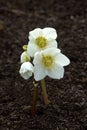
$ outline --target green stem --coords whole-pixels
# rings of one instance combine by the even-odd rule
[[[32,101],[32,115],[34,116],[36,112],[36,106],[38,94],[38,83],[32,83],[34,84],[34,88]]]
[[[42,93],[44,100],[45,105],[49,104],[50,102],[48,98],[48,95],[46,90],[46,86],[45,79],[43,79],[39,82],[41,83]]]

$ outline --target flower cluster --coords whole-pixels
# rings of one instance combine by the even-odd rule
[[[21,57],[20,59],[22,64],[20,68],[19,72],[22,77],[27,80],[28,79],[32,76],[34,76],[34,79],[37,81],[44,79],[47,75],[48,76],[54,79],[58,79],[63,78],[64,74],[64,66],[67,66],[70,62],[70,61],[65,55],[61,53],[61,50],[57,48],[58,43],[57,43],[56,39],[57,37],[57,33],[55,29],[53,28],[48,27],[43,29],[38,28],[34,29],[35,30],[29,32],[29,40],[28,45],[24,45],[23,47],[24,51],[21,55]]]

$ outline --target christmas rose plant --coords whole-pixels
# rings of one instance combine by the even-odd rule
[[[49,104],[50,102],[48,98],[48,97],[46,89],[45,77],[47,76],[54,79],[59,79],[63,78],[64,74],[64,66],[66,66],[70,64],[70,59],[63,54],[62,54],[60,49],[58,48],[57,47],[58,44],[56,40],[57,36],[57,33],[55,29],[50,27],[46,27],[48,28],[40,29],[42,28],[37,28],[29,32],[29,40],[28,45],[24,45],[23,48],[24,52],[21,55],[20,59],[22,64],[21,65],[19,72],[22,77],[26,80],[27,80],[31,77],[33,78],[34,82],[33,81],[34,87],[34,91],[32,101],[32,105],[31,109],[32,111],[32,115],[35,115],[36,105],[37,98],[38,92],[38,86],[41,86],[42,90],[43,97],[45,105]]]

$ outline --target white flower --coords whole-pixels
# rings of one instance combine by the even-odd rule
[[[58,79],[62,78],[64,74],[64,70],[63,66],[65,66],[69,64],[70,62],[70,60],[64,55],[59,51],[61,50],[56,48],[52,47],[54,48],[50,48],[36,53],[34,57],[33,64],[34,62],[34,77],[36,81],[38,81],[42,79],[47,76],[48,76],[54,79]]]
[[[29,62],[24,62],[21,66],[20,70],[19,71],[20,74],[23,78],[27,80],[28,79],[32,76],[33,70],[33,65]]]
[[[57,48],[57,43],[56,39],[57,37],[57,33],[55,29],[54,28],[46,27],[48,28],[40,29],[42,28],[37,28],[32,31],[29,32],[29,41],[27,51],[30,56],[33,57],[36,52],[46,49],[46,48],[55,47]]]
[[[27,53],[27,51],[24,51],[21,55],[20,59],[21,63],[23,63],[29,61],[30,61],[30,57]]]

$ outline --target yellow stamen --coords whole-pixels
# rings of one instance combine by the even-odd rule
[[[40,36],[41,37],[36,38],[36,43],[38,47],[42,49],[46,47],[47,43],[47,41],[44,37]]]
[[[24,61],[27,61],[25,62],[30,61],[30,57],[26,55],[24,58]]]
[[[54,58],[52,56],[48,55],[47,56],[43,56],[42,59],[42,64],[45,66],[43,67],[51,68],[54,62]]]

